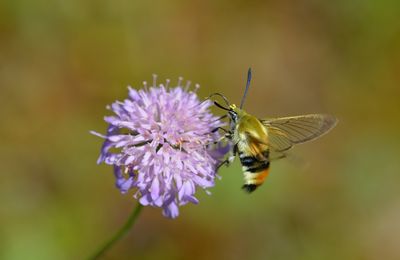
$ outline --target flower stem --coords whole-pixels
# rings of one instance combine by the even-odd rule
[[[125,236],[135,222],[143,207],[139,202],[136,207],[133,210],[127,221],[115,235],[106,243],[100,248],[97,251],[93,256],[88,259],[97,259],[100,257],[108,250],[119,240],[124,236]]]

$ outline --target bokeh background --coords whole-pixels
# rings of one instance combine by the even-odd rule
[[[0,259],[83,259],[89,256],[123,224],[136,202],[130,195],[121,195],[115,187],[111,166],[95,165],[102,140],[89,134],[89,130],[105,131],[106,105],[127,95],[126,85],[140,86],[143,80],[151,81],[151,73],[157,73],[162,80],[170,78],[174,81],[180,76],[201,84],[200,96],[204,97],[215,91],[223,93],[233,102],[239,103],[244,87],[247,68],[251,66],[254,72],[252,86],[245,106],[247,111],[260,117],[293,115],[319,112],[334,114],[340,121],[336,128],[322,139],[293,149],[293,158],[273,163],[270,178],[259,190],[249,196],[241,191],[242,177],[239,162],[221,171],[222,178],[212,190],[211,196],[199,191],[200,204],[183,206],[179,218],[172,220],[162,218],[160,209],[146,208],[130,234],[106,254],[105,259],[400,259],[400,169],[399,165],[400,131],[399,113],[400,83],[400,2],[395,0],[333,1],[304,0],[300,1],[158,1],[98,0],[94,1],[2,0],[0,4],[0,205]]]

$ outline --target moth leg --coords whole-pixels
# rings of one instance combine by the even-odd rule
[[[234,160],[238,151],[237,144],[235,144],[233,148],[233,150],[232,150],[228,153],[228,157],[227,159],[229,163],[228,164],[228,165],[232,163]]]
[[[230,131],[226,129],[221,127],[218,127],[213,130],[212,129],[212,133],[214,133],[219,130],[222,130],[224,133],[224,135],[223,135],[217,140],[212,143],[215,144],[216,144],[220,142],[226,138],[229,140],[231,140],[232,139],[233,133]]]
[[[232,153],[229,153],[228,156],[227,161],[228,159],[228,165],[232,163],[234,160],[236,156]]]
[[[238,151],[238,147],[236,143],[233,148],[233,156],[237,156],[236,155]]]
[[[228,153],[227,157],[223,162],[218,165],[217,170],[223,165],[229,166],[234,160],[236,156],[237,150],[237,145],[234,145],[233,149]]]
[[[228,154],[227,158],[223,161],[217,166],[216,171],[218,171],[220,167],[222,167],[224,165],[228,166],[234,161],[235,157],[235,154],[234,156],[232,151],[231,150]]]
[[[220,163],[216,168],[216,171],[220,170],[218,169],[220,168],[224,165],[227,165],[228,167],[229,163],[229,159],[226,159]]]
[[[218,118],[218,120],[221,120],[228,117],[228,115],[226,114]]]
[[[218,144],[219,143],[226,138],[228,137],[224,136],[226,135],[222,136],[217,140],[212,143],[214,144]]]
[[[222,127],[217,127],[210,132],[214,133],[218,131],[218,130],[222,130],[225,134],[228,133],[230,133],[230,131]]]

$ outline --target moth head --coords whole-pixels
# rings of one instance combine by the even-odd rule
[[[235,104],[231,104],[230,106],[229,104],[229,108],[228,113],[230,117],[232,120],[232,121],[236,122],[238,118],[238,113],[240,113],[240,109],[238,108],[237,107]]]

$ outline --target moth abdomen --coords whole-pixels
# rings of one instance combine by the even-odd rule
[[[240,161],[242,165],[243,166],[248,167],[252,167],[257,161],[255,157],[253,156],[244,156],[240,155]]]
[[[247,154],[241,150],[239,153],[239,157],[242,165],[244,177],[244,184],[242,188],[247,192],[250,193],[257,189],[257,187],[261,185],[265,180],[268,174],[270,165],[269,158],[269,150],[267,149],[259,153],[262,156],[256,155]]]

